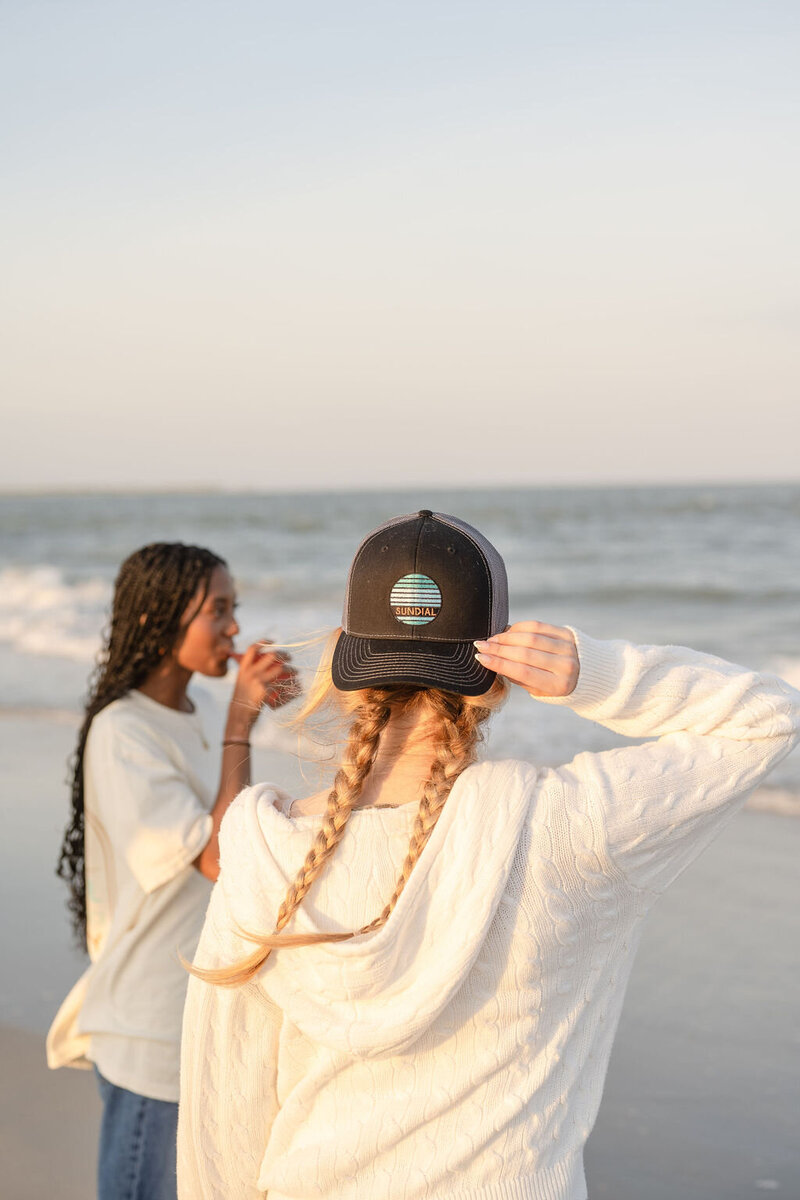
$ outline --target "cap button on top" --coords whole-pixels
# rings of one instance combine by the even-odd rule
[[[433,516],[432,510],[420,510],[418,516],[424,518],[429,518]]]

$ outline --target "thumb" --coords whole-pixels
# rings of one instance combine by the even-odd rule
[[[250,666],[256,661],[259,656],[259,647],[257,642],[248,646],[246,650],[242,653],[235,655],[241,667]]]

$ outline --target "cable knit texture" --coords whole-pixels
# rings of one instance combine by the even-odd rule
[[[576,691],[560,703],[627,736],[659,740],[598,754],[582,754],[565,767],[539,770],[523,761],[485,762],[461,775],[393,913],[382,930],[346,942],[275,951],[251,983],[233,991],[191,980],[184,1021],[179,1152],[180,1200],[421,1200],[585,1200],[582,1151],[597,1114],[606,1069],[643,918],[656,897],[690,862],[799,735],[800,697],[787,684],[689,650],[596,641],[577,633],[581,673]],[[319,825],[320,817],[288,818],[289,797],[264,783],[241,793],[227,814],[221,831],[221,865],[196,959],[199,966],[231,965],[253,950],[241,932],[272,933],[277,909]],[[338,850],[287,927],[287,932],[352,930],[373,919],[390,894],[408,845],[416,804],[354,812]]]

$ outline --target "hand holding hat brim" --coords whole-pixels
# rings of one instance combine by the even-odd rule
[[[486,668],[525,688],[532,696],[547,697],[563,697],[571,694],[577,683],[580,666],[574,635],[570,629],[550,625],[540,622],[518,622],[504,632],[484,641],[474,642],[478,652],[475,657]]]

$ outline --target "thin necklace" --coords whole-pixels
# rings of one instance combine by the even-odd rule
[[[210,748],[208,740],[206,738],[198,710],[196,704],[193,713],[196,729],[201,741],[203,747],[206,751]]]

